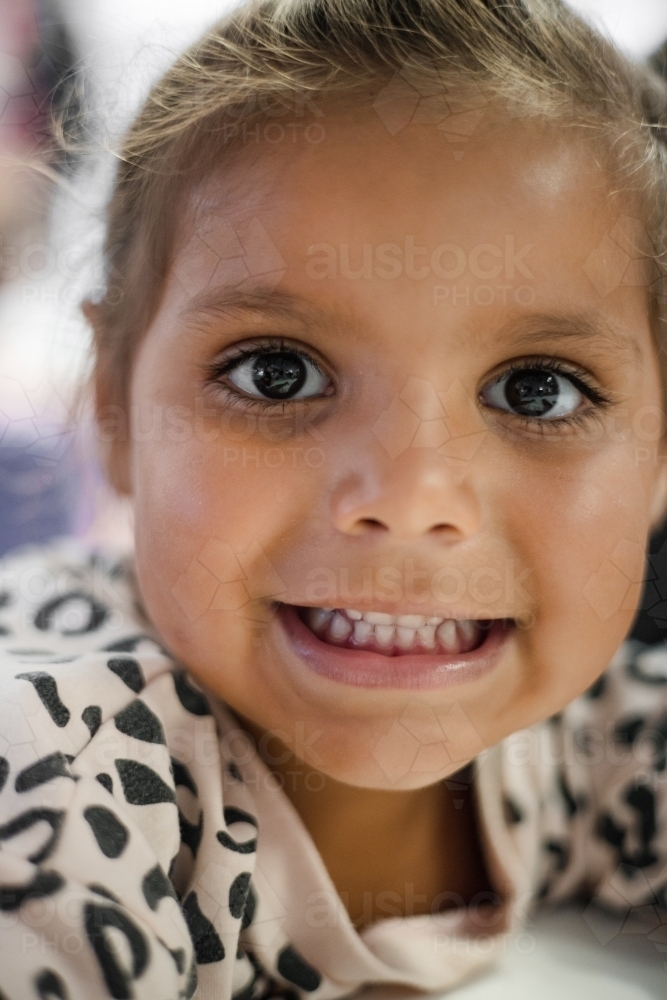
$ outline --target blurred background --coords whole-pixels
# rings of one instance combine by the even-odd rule
[[[0,554],[18,545],[73,533],[90,542],[125,547],[131,542],[131,511],[108,492],[97,463],[85,386],[89,363],[89,336],[78,305],[100,282],[95,253],[101,234],[101,218],[113,166],[112,155],[88,157],[78,164],[55,151],[47,133],[51,113],[70,109],[64,125],[74,137],[96,149],[112,148],[157,75],[208,25],[232,6],[230,0],[39,0],[0,0],[0,399]],[[607,33],[634,59],[660,61],[659,53],[667,38],[667,0],[572,0],[571,5]],[[653,539],[641,612],[634,627],[635,636],[652,643],[667,638],[667,532]]]

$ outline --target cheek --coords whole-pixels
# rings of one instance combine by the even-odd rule
[[[530,590],[535,599],[535,627],[524,636],[535,680],[544,684],[562,704],[579,694],[603,670],[629,631],[640,596],[649,523],[649,478],[637,471],[633,448],[615,447],[581,456],[573,463],[545,462],[537,469],[529,463],[515,471],[513,487],[503,500],[514,550],[521,554],[522,562],[531,567]]]
[[[262,597],[274,577],[272,567],[277,565],[281,542],[297,523],[304,523],[317,490],[318,472],[301,461],[303,450],[249,437],[243,444],[228,441],[217,425],[182,443],[155,440],[136,447],[134,462],[136,546],[138,579],[149,611],[159,627],[185,629],[192,641],[198,629],[221,626],[220,614],[202,616],[215,602],[226,605],[217,611],[236,610],[241,603]],[[225,628],[236,628],[243,624],[243,616],[225,615]]]

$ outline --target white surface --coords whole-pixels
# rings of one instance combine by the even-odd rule
[[[239,0],[87,0],[64,0],[64,6],[76,37],[77,45],[101,102],[106,109],[110,124],[122,127],[158,73],[166,68],[180,50],[192,42],[212,23],[237,4]],[[572,8],[611,36],[628,54],[642,59],[653,52],[667,36],[667,0],[567,0]]]
[[[473,981],[442,995],[445,1000],[664,1000],[667,996],[667,911],[655,912],[651,906],[641,920],[635,917],[628,920],[595,907],[571,904],[541,911],[517,938],[516,943],[500,961]],[[393,988],[372,987],[362,992],[362,1000],[408,1000],[413,994]]]
[[[641,919],[634,917],[628,920],[593,906],[570,905],[539,911],[516,939],[516,944],[495,966],[475,980],[443,995],[448,1000],[664,1000],[667,996],[667,910],[656,911],[650,906]],[[373,987],[361,995],[367,1000],[398,1000],[399,991]],[[409,994],[402,992],[400,1000],[408,1000]]]
[[[568,0],[569,5],[597,27],[607,31],[619,46],[628,53],[638,58],[644,58],[657,49],[667,36],[667,0]]]

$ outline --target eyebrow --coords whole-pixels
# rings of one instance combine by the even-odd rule
[[[513,346],[529,348],[547,340],[551,343],[569,343],[598,346],[615,354],[625,354],[641,365],[643,353],[638,340],[607,317],[594,313],[535,314],[519,322],[511,321],[501,328],[497,336]],[[236,286],[223,287],[196,297],[181,311],[181,317],[196,324],[199,320],[218,319],[232,312],[260,312],[278,319],[303,322],[340,323],[340,315],[321,309],[299,296],[275,290],[269,286],[258,285],[255,289],[243,289]]]
[[[316,319],[320,322],[330,316],[301,297],[288,293],[276,291],[270,287],[260,285],[252,289],[244,289],[234,286],[219,288],[212,292],[201,294],[189,302],[180,312],[180,316],[183,320],[192,322],[196,325],[199,320],[215,320],[234,312],[261,312],[278,319],[291,320],[297,319],[303,322]]]
[[[518,346],[530,347],[548,340],[550,342],[590,344],[604,348],[612,353],[621,353],[633,357],[636,362],[641,363],[644,355],[637,339],[609,319],[595,314],[554,314],[533,316],[520,325],[517,332],[517,324],[509,324],[501,331]]]

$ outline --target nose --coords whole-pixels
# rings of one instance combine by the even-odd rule
[[[477,533],[480,525],[480,504],[470,482],[453,471],[445,457],[437,455],[430,449],[410,449],[398,458],[379,465],[349,470],[335,491],[332,514],[335,526],[344,534],[354,536],[381,535],[396,541],[412,541],[426,537],[451,542],[467,539]]]

